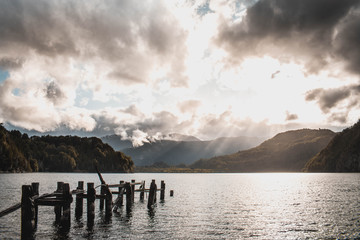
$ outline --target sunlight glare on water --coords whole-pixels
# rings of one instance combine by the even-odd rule
[[[53,207],[39,207],[39,224],[35,239],[97,239],[101,238],[114,239],[237,239],[241,238],[260,239],[292,239],[337,238],[341,239],[360,238],[360,174],[333,174],[275,173],[233,174],[138,174],[103,174],[106,183],[117,183],[121,180],[129,181],[134,178],[138,181],[145,180],[148,186],[152,179],[156,179],[159,188],[160,180],[165,180],[166,186],[165,201],[157,203],[153,211],[149,211],[146,206],[147,201],[141,202],[136,194],[135,203],[131,211],[127,212],[125,208],[114,214],[109,222],[104,219],[104,212],[98,211],[98,202],[96,202],[96,216],[94,230],[89,230],[86,226],[86,199],[84,203],[84,214],[82,219],[77,220],[73,217],[74,211],[74,204],[72,204],[72,223],[70,232],[66,233],[61,232],[54,223],[54,216]],[[4,194],[0,196],[0,210],[4,209],[20,200],[21,185],[37,181],[40,182],[40,194],[55,191],[57,181],[69,182],[71,189],[76,189],[77,181],[92,182],[99,186],[100,182],[96,174],[31,173],[33,174],[0,174],[2,184],[0,189]],[[0,239],[18,239],[20,235],[20,210],[0,218]],[[174,197],[169,197],[169,189],[174,189]]]

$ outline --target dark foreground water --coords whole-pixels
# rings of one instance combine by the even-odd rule
[[[268,174],[103,174],[106,183],[117,183],[121,180],[128,181],[132,179],[145,180],[148,186],[152,179],[156,179],[159,187],[161,180],[165,180],[167,189],[164,203],[159,201],[152,212],[147,209],[146,200],[140,203],[138,193],[135,197],[135,203],[130,213],[121,208],[119,213],[113,215],[110,221],[106,221],[103,213],[98,210],[98,202],[96,202],[96,216],[94,228],[90,231],[86,225],[86,200],[84,200],[84,217],[78,221],[74,217],[74,202],[72,206],[71,232],[62,232],[54,223],[53,207],[39,207],[39,221],[36,239],[249,239],[353,239],[360,238],[360,174],[316,174],[294,173],[270,173]],[[96,174],[30,173],[32,174],[0,174],[0,211],[20,200],[21,194],[21,185],[33,182],[40,182],[40,194],[56,191],[56,181],[69,182],[71,189],[75,189],[79,180],[86,182],[94,182],[97,186],[100,182]],[[0,239],[20,239],[20,210],[0,218]],[[174,189],[174,197],[169,197],[169,189]]]

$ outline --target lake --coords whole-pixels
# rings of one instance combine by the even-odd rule
[[[84,200],[84,214],[82,219],[76,220],[74,216],[74,202],[72,206],[71,227],[70,232],[62,232],[54,222],[55,218],[53,207],[39,206],[39,221],[35,239],[249,239],[349,239],[360,238],[360,173],[260,173],[238,174],[197,174],[138,173],[134,174],[102,174],[108,184],[114,184],[122,180],[129,181],[134,178],[138,181],[145,180],[148,188],[151,179],[155,179],[159,188],[161,180],[165,180],[166,186],[165,201],[157,203],[152,212],[147,209],[147,201],[141,202],[137,192],[135,196],[135,203],[130,212],[123,209],[113,215],[110,221],[105,220],[104,213],[99,211],[98,199],[96,203],[96,215],[94,229],[88,230],[86,223],[86,200]],[[28,173],[24,174],[0,174],[0,211],[20,201],[21,195],[21,185],[40,181],[40,194],[56,191],[56,181],[69,182],[71,189],[75,189],[78,181],[94,182],[96,186],[100,184],[97,174],[61,173]],[[0,219],[0,239],[20,239],[20,209]],[[174,197],[169,196],[169,189],[174,190]]]

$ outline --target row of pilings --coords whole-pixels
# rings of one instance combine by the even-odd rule
[[[157,192],[160,191],[160,200],[165,200],[165,182],[161,180],[161,187],[158,189],[154,179],[147,190],[145,187],[145,181],[137,182],[131,179],[131,182],[120,181],[119,184],[102,184],[96,187],[93,182],[88,182],[85,190],[83,181],[79,181],[76,189],[71,191],[68,183],[61,182],[57,182],[57,187],[56,191],[50,194],[39,195],[39,183],[34,183],[22,186],[21,209],[21,239],[32,239],[37,228],[38,220],[38,206],[54,206],[55,223],[59,225],[64,231],[69,231],[71,226],[71,205],[73,202],[73,195],[75,195],[75,218],[79,219],[83,217],[84,204],[84,198],[86,201],[86,212],[87,228],[92,229],[94,225],[95,213],[95,203],[97,198],[99,201],[99,209],[105,212],[105,219],[109,220],[112,216],[112,212],[117,212],[119,208],[126,206],[126,211],[129,212],[134,204],[134,198],[135,192],[140,192],[140,201],[144,201],[145,193],[148,193],[147,206],[151,211],[157,200]],[[100,187],[100,194],[97,194],[96,188]],[[170,196],[173,196],[173,190],[170,190]],[[139,188],[135,189],[138,184]],[[113,196],[116,196],[115,201]]]

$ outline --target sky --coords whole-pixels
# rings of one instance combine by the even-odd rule
[[[172,133],[190,135],[206,140],[229,136],[244,136],[271,137],[278,132],[302,128],[326,128],[337,131],[350,126],[359,120],[360,112],[360,0],[245,0],[241,1],[221,0],[138,1],[134,0],[79,0],[75,1],[59,0],[1,0],[0,5],[0,120],[5,126],[38,133],[102,136],[116,134],[139,144],[150,139],[162,139]]]

